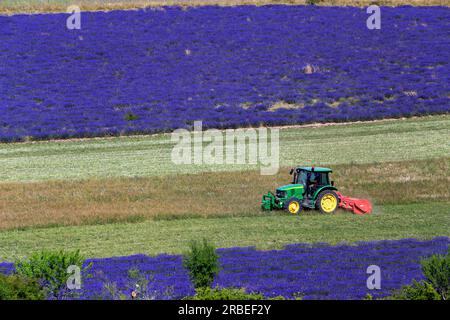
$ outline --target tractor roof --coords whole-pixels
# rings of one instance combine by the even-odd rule
[[[328,168],[320,167],[314,167],[314,172],[319,172],[323,173],[332,172],[332,169]],[[306,171],[313,172],[312,167],[299,167],[297,168]]]

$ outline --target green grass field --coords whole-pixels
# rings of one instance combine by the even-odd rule
[[[0,144],[0,260],[11,260],[41,249],[79,249],[88,257],[102,257],[143,253],[182,253],[190,239],[207,237],[219,247],[240,246],[256,246],[262,249],[280,248],[285,244],[299,242],[352,242],[364,240],[394,239],[411,237],[424,239],[450,235],[450,114],[407,119],[310,127],[285,128],[280,130],[280,150],[282,171],[276,176],[261,176],[255,166],[174,166],[169,160],[173,145],[169,135],[141,136],[7,144]],[[288,181],[289,177],[285,171],[291,166],[311,163],[312,159],[318,165],[329,165],[336,169],[334,177],[341,190],[348,195],[369,197],[375,204],[374,214],[367,216],[356,216],[342,210],[333,215],[321,215],[312,210],[297,218],[281,212],[263,213],[259,211],[260,194]]]
[[[444,203],[435,202],[422,204],[379,206],[371,216],[357,216],[344,212],[340,212],[332,216],[327,215],[311,214],[303,216],[291,216],[281,212],[261,214],[257,217],[239,217],[180,219],[137,222],[139,223],[117,223],[101,225],[46,228],[36,228],[20,231],[0,231],[0,260],[13,261],[18,257],[22,257],[42,248],[57,250],[61,249],[70,250],[80,249],[82,253],[89,257],[104,257],[142,253],[150,254],[169,253],[177,254],[185,251],[190,240],[206,237],[218,247],[247,246],[255,246],[260,249],[278,249],[289,243],[310,242],[324,242],[333,243],[406,238],[430,239],[436,236],[450,236],[450,222],[449,212],[450,202]]]

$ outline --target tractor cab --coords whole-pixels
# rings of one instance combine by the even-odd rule
[[[293,184],[300,184],[304,186],[304,194],[305,200],[309,200],[314,199],[317,191],[326,187],[334,187],[334,181],[330,181],[329,174],[333,171],[329,168],[317,167],[297,167],[299,168],[291,169],[290,173],[293,177]],[[314,205],[311,202],[310,205]]]

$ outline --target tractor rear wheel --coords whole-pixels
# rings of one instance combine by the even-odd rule
[[[328,213],[326,214],[332,213],[338,208],[339,200],[338,196],[337,195],[334,191],[330,190],[324,190],[319,194],[317,198],[316,205],[319,209],[321,213]]]
[[[291,198],[285,205],[285,209],[290,213],[295,215],[299,213],[302,209],[301,202],[299,199],[295,198]]]

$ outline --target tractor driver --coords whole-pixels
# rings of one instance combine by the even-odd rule
[[[318,175],[313,172],[314,173],[310,173],[308,181],[308,193],[309,197],[312,197],[314,193],[314,192],[317,187],[319,183],[319,179]]]

